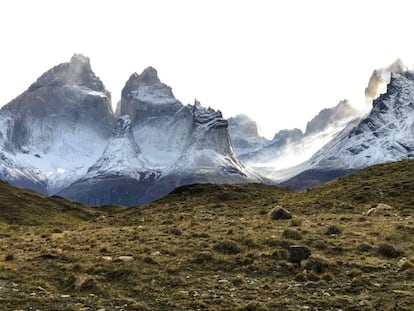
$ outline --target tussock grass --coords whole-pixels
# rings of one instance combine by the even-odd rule
[[[169,195],[148,205],[127,209],[115,206],[107,206],[100,209],[85,206],[59,198],[48,198],[30,191],[13,188],[0,182],[0,304],[3,310],[29,309],[50,310],[79,310],[83,308],[117,310],[299,310],[311,309],[378,310],[385,304],[394,306],[399,310],[411,310],[414,300],[414,186],[411,179],[414,174],[414,161],[404,161],[372,167],[313,189],[297,193],[277,187],[253,184],[247,185],[194,185],[179,188]],[[288,249],[292,245],[303,245],[312,250],[311,257],[299,263],[290,263]],[[292,212],[292,219],[273,220],[267,215],[278,205]],[[366,214],[369,209],[376,207],[380,202],[393,207],[388,213]]]

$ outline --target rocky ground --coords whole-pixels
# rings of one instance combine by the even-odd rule
[[[168,196],[156,202],[136,208],[106,207],[99,209],[84,208],[76,205],[61,210],[63,217],[49,217],[45,207],[43,215],[40,208],[34,216],[23,206],[37,198],[39,206],[46,205],[51,209],[49,199],[41,196],[33,198],[26,193],[13,203],[21,217],[7,217],[5,206],[0,206],[0,303],[2,310],[381,310],[412,310],[414,305],[414,187],[412,183],[414,160],[373,167],[314,189],[298,193],[275,187],[259,185],[197,185],[180,188]],[[65,201],[55,201],[57,207]]]

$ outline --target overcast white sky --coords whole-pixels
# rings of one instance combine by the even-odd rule
[[[21,93],[44,72],[55,65],[68,61],[73,53],[82,53],[91,58],[92,68],[112,93],[114,106],[120,98],[120,92],[131,73],[141,71],[150,65],[156,68],[162,81],[171,86],[177,98],[186,104],[197,98],[202,104],[222,111],[226,118],[243,112],[257,120],[263,134],[271,138],[278,129],[298,127],[302,128],[319,110],[336,105],[342,99],[350,99],[356,107],[364,106],[364,90],[373,69],[389,65],[398,57],[409,65],[414,64],[414,4],[410,1],[355,1],[291,0],[287,1],[263,0],[204,0],[129,1],[125,0],[102,1],[70,0],[14,0],[0,2],[0,105],[5,104]]]

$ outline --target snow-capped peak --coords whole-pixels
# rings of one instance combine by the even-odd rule
[[[398,58],[396,61],[395,61],[390,65],[386,68],[386,70],[392,73],[396,73],[397,74],[402,73],[409,70],[409,67],[405,64],[404,64],[402,60]]]
[[[71,58],[70,63],[77,63],[84,64],[90,66],[90,58],[85,56],[82,54],[77,54],[75,53]]]
[[[158,77],[158,73],[156,69],[151,66],[149,66],[140,74],[142,75],[137,75],[136,78],[140,80],[143,83],[151,84],[160,82],[160,80]]]
[[[227,120],[223,118],[221,111],[212,109],[211,107],[206,108],[201,106],[200,102],[196,100],[194,105],[192,107],[192,112],[194,116],[194,120],[196,124],[203,124],[207,125],[212,128],[227,128],[228,124]]]
[[[76,86],[84,87],[93,91],[105,93],[104,94],[110,98],[110,93],[106,89],[102,82],[95,74],[92,70],[91,67],[89,58],[80,54],[74,54],[69,62],[58,65],[49,70],[39,77],[36,82],[31,85],[28,90],[29,92],[44,87]]]
[[[411,102],[414,97],[414,72],[410,71],[404,71],[400,73],[391,73],[391,78],[387,87],[387,91],[374,100],[372,109],[369,115],[355,126],[351,128],[347,129],[323,148],[310,160],[313,167],[322,168],[333,168],[357,169],[376,164],[381,163],[414,157],[414,104]]]
[[[131,177],[138,180],[140,179],[140,174],[144,171],[148,171],[144,168],[148,167],[147,162],[143,156],[141,151],[134,139],[131,126],[130,116],[124,115],[117,119],[116,124],[110,139],[108,145],[102,155],[96,163],[90,167],[87,174],[84,179],[89,179],[95,176],[112,175],[119,175]]]
[[[177,101],[173,95],[171,87],[161,82],[158,77],[157,71],[152,67],[148,67],[140,74],[135,73],[131,75],[124,88],[122,91],[122,97],[129,99],[135,99],[144,103],[161,104],[176,103]]]
[[[405,72],[409,70],[408,66],[403,63],[401,59],[397,59],[397,60],[387,67],[374,70],[369,80],[368,85],[365,90],[365,94],[367,102],[367,109],[371,110],[372,101],[382,94],[384,94],[387,90],[387,86],[390,81],[392,73],[399,74]]]

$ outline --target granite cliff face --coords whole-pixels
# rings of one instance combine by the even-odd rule
[[[101,156],[88,170],[85,176],[60,192],[59,191],[58,195],[78,201],[87,203],[93,205],[100,205],[105,203],[120,204],[130,206],[147,202],[146,197],[146,193],[150,187],[154,186],[155,182],[160,175],[159,171],[148,168],[147,161],[135,141],[132,134],[131,123],[129,116],[125,115],[118,118],[111,137],[106,148]]]
[[[251,152],[259,148],[268,141],[266,138],[260,136],[258,132],[258,128],[256,122],[252,119],[245,115],[242,114],[228,119],[228,124],[229,132],[231,139],[235,152],[239,156]]]
[[[115,119],[111,107],[111,99],[110,94],[99,79],[91,70],[89,59],[81,55],[74,55],[69,63],[58,65],[45,73],[23,93],[0,110],[0,144],[3,156],[13,162],[13,166],[4,161],[0,163],[1,169],[0,177],[17,186],[32,188],[45,193],[54,194],[85,174],[90,165],[98,158],[104,149],[113,127]]]
[[[126,83],[122,91],[122,98],[118,110],[120,115],[129,115],[134,125],[135,123],[145,122],[154,117],[158,118],[172,115],[180,109],[183,105],[174,96],[171,88],[159,80],[157,70],[149,66],[140,74],[135,73],[131,75],[129,79]]]
[[[359,169],[376,164],[407,159],[414,157],[414,71],[407,70],[399,73],[390,73],[390,78],[386,92],[374,100],[372,109],[368,115],[362,119],[350,123],[333,139],[307,161],[296,168],[300,174],[287,181],[285,185],[298,189],[309,187]]]
[[[387,80],[387,90],[373,101],[373,107],[364,118],[344,100],[332,108],[323,110],[308,123],[304,133],[298,129],[279,131],[270,142],[259,136],[255,122],[243,115],[225,121],[220,111],[204,107],[197,101],[192,105],[184,105],[175,98],[171,88],[160,81],[156,70],[150,66],[140,74],[134,73],[126,83],[116,113],[112,111],[110,93],[92,70],[89,59],[76,53],[69,62],[58,65],[46,72],[22,94],[0,109],[0,178],[14,185],[31,189],[51,195],[58,195],[89,204],[97,205],[110,204],[137,205],[157,199],[179,186],[194,183],[240,183],[285,181],[285,185],[296,189],[310,187],[346,173],[374,164],[414,157],[414,72],[407,70],[398,62],[387,69],[375,73],[381,80],[371,79],[368,88],[370,96],[377,94],[380,84]],[[237,148],[233,150],[232,139]]]
[[[206,109],[199,104],[185,106],[175,98],[170,87],[160,81],[155,68],[149,67],[140,74],[132,74],[122,92],[122,99],[117,108],[118,120],[111,108],[111,97],[101,81],[92,71],[89,59],[76,53],[69,62],[58,65],[45,73],[23,93],[0,110],[0,178],[18,186],[29,188],[51,195],[56,194],[89,204],[117,204],[132,205],[144,203],[157,198],[178,186],[190,183],[205,182],[233,183],[238,182],[260,182],[261,178],[247,169],[237,160],[229,139],[227,121],[222,118],[221,113],[210,108]]]
[[[375,164],[380,163],[405,159],[410,158],[414,156],[414,72],[410,71],[406,71],[399,74],[392,73],[386,92],[374,100],[372,109],[368,116],[365,118],[354,127],[346,131],[330,143],[313,157],[314,167],[322,167],[326,168],[335,167],[345,167],[354,169],[358,169]]]
[[[179,186],[187,184],[212,182],[219,183],[263,182],[262,177],[246,168],[237,158],[233,150],[228,131],[228,122],[222,116],[221,112],[209,108],[205,108],[197,101],[192,105],[184,105],[174,98],[171,88],[160,82],[156,70],[150,67],[141,74],[133,74],[124,87],[119,108],[120,113],[127,113],[131,118],[131,127],[136,144],[140,146],[143,154],[147,160],[146,167],[161,172],[154,186],[145,195],[151,200],[167,193]]]

